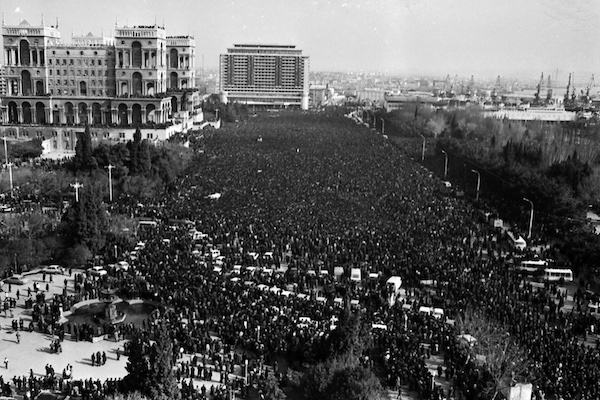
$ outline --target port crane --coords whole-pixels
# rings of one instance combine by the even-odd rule
[[[552,99],[553,93],[551,78],[551,74],[549,74],[547,80],[547,91],[546,102],[549,104],[553,102],[553,97]]]
[[[570,101],[569,93],[571,88],[571,79],[572,77],[570,72],[569,74],[568,83],[567,85],[566,92],[564,96],[564,102],[566,106]]]
[[[539,105],[541,101],[540,100],[540,94],[542,86],[544,81],[544,76],[542,71],[540,79],[536,87],[536,92],[534,102],[534,104]]]
[[[591,101],[590,92],[593,87],[594,87],[594,75],[592,74],[591,78],[586,88],[585,97],[585,102],[589,104]]]

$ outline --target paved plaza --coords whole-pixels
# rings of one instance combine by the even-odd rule
[[[62,293],[65,279],[67,280],[67,294],[74,294],[74,285],[73,280],[76,273],[81,273],[81,270],[73,270],[72,275],[53,275],[53,282],[49,283],[49,274],[44,282],[42,272],[23,275],[29,281],[24,285],[12,285],[9,292],[9,285],[4,282],[0,299],[7,297],[16,298],[17,289],[20,294],[17,306],[7,313],[0,312],[0,376],[11,379],[15,376],[29,376],[31,369],[35,376],[45,376],[45,366],[51,364],[57,374],[61,374],[63,369],[69,364],[73,367],[73,380],[92,378],[103,380],[109,378],[123,378],[127,373],[125,369],[127,357],[122,356],[117,361],[117,348],[122,354],[125,340],[117,342],[112,339],[99,341],[94,343],[85,341],[76,342],[67,334],[62,344],[62,353],[51,353],[50,346],[51,342],[58,338],[37,331],[29,332],[27,328],[32,318],[32,310],[24,308],[28,287],[32,288],[35,281],[44,292],[48,283],[47,299],[53,295]],[[106,364],[102,366],[92,366],[91,355],[97,352],[106,352],[107,358]],[[23,317],[25,330],[20,332],[20,343],[17,342],[17,334],[12,330],[11,321]],[[8,367],[5,368],[4,358],[8,358]]]

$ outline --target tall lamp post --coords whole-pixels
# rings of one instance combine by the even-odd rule
[[[82,184],[78,182],[71,184],[69,185],[75,189],[76,201],[77,202],[79,202],[79,197],[78,192],[79,194],[79,189],[83,187],[83,184]]]
[[[8,163],[8,162],[5,164],[8,169],[9,173],[9,182],[10,186],[11,198],[15,197],[14,196],[13,185],[13,180],[12,169],[13,163]]]
[[[109,164],[107,167],[108,171],[109,181],[109,199],[111,203],[113,200],[112,180],[112,169],[116,167],[114,166]]]
[[[9,162],[8,158],[7,143],[7,138],[5,134],[3,137],[4,144],[5,160],[5,167],[8,168],[9,174],[10,189],[11,193],[11,198],[14,197],[13,185],[12,168],[13,164]]]
[[[380,118],[382,125],[381,132],[383,136],[385,133],[385,120],[382,118]]]
[[[534,215],[534,205],[532,201],[526,198],[523,198],[523,200],[529,203],[531,208],[530,209],[530,217],[528,235],[528,239],[530,239],[532,234],[532,227]]]
[[[444,168],[444,179],[447,180],[448,162],[448,156],[446,151],[445,150],[441,150],[445,157]]]
[[[479,201],[480,189],[480,183],[481,181],[480,172],[474,169],[471,169],[471,172],[477,174],[477,178],[476,197],[476,201]]]
[[[426,142],[426,138],[422,135],[421,136],[423,140],[422,147],[421,157],[421,161],[424,161],[425,151]]]

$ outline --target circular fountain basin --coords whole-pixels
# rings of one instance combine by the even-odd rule
[[[106,323],[104,320],[104,311],[106,307],[110,302],[99,300],[88,300],[74,305],[69,312],[65,312],[64,315],[69,322],[79,324],[87,323],[92,326],[100,326]],[[138,300],[125,301],[121,300],[111,302],[116,308],[117,312],[125,317],[118,317],[112,324],[115,325],[122,323],[128,324],[130,323],[140,327],[143,321],[148,319],[151,313],[157,308],[154,303]]]

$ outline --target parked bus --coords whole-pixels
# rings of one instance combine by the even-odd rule
[[[561,279],[565,282],[573,282],[573,273],[571,269],[545,268],[543,276],[545,280],[552,282],[560,281]]]

